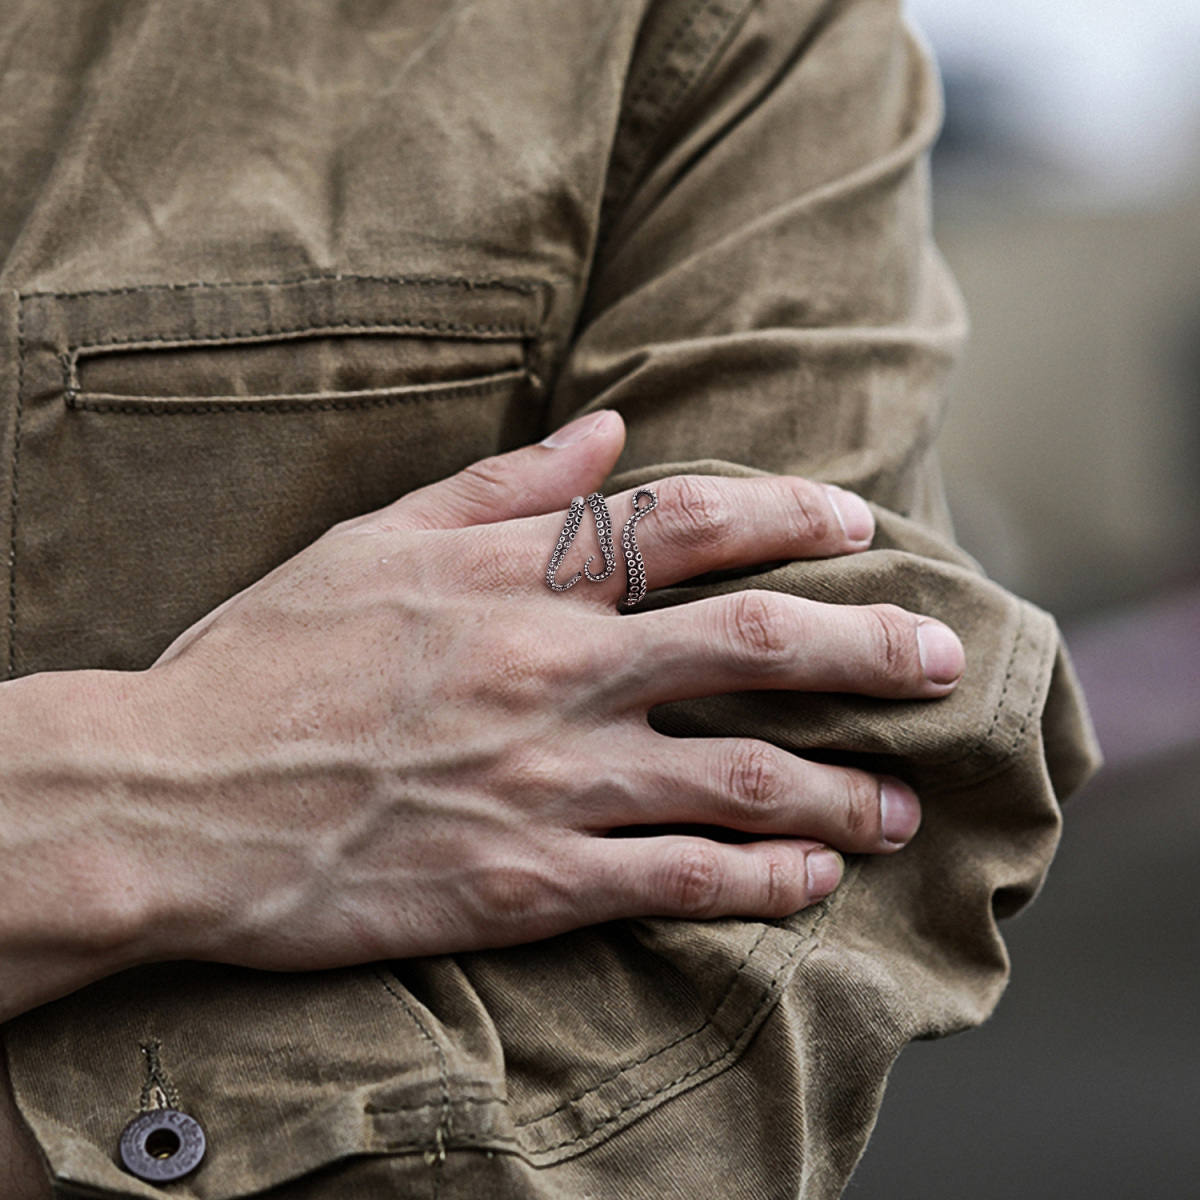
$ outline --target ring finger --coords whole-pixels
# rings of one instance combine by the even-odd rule
[[[636,777],[612,792],[626,797],[604,815],[611,827],[650,825],[709,825],[764,835],[812,839],[850,853],[888,853],[902,848],[914,835],[920,823],[920,803],[911,789],[899,779],[808,761],[761,740],[729,738],[675,739],[646,731],[647,743],[621,759],[635,765]]]

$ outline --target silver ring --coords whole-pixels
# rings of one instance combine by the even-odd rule
[[[552,591],[563,592],[575,586],[584,577],[596,584],[609,578],[615,569],[616,560],[611,517],[602,493],[595,492],[587,497],[577,496],[573,498],[562,530],[550,558],[545,577],[547,585]],[[652,488],[640,488],[632,496],[633,513],[623,525],[621,545],[627,571],[627,593],[621,602],[624,607],[633,607],[644,598],[647,588],[645,565],[634,534],[637,523],[658,505],[657,493]],[[583,568],[564,583],[557,582],[557,573],[581,526],[585,507],[591,509],[604,562],[604,571],[594,574],[590,568],[595,556],[589,556]],[[650,502],[643,506],[638,503],[645,496]]]

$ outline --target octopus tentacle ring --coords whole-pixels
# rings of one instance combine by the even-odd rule
[[[598,583],[610,577],[616,566],[612,519],[602,493],[594,492],[586,498],[579,496],[573,498],[562,530],[550,558],[546,573],[546,583],[550,589],[559,592],[568,590],[585,577],[591,582]],[[642,600],[647,590],[645,566],[635,535],[636,524],[658,505],[657,493],[651,488],[640,488],[632,496],[633,513],[623,525],[621,545],[627,571],[627,592],[621,604],[631,608]],[[605,569],[597,574],[590,569],[595,556],[588,558],[583,568],[565,582],[557,582],[557,573],[581,526],[585,508],[591,508]],[[640,504],[644,497],[649,503]]]

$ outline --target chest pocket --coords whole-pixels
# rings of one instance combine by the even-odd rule
[[[24,297],[21,302],[21,385],[16,446],[10,670],[15,674],[89,666],[131,670],[148,665],[179,631],[346,517],[377,508],[478,458],[531,440],[542,421],[535,363],[544,304],[540,285],[518,281],[390,280],[338,277],[273,283],[170,287]]]

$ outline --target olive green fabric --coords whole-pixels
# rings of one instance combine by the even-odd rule
[[[964,324],[957,295],[929,241],[925,153],[940,121],[936,77],[889,0],[400,0],[394,3],[26,0],[0,9],[0,490],[8,607],[0,648],[10,674],[88,666],[141,669],[191,622],[338,521],[542,433],[589,406],[621,410],[630,432],[614,488],[677,471],[803,473],[858,489],[879,507],[874,549],[847,559],[785,565],[650,597],[658,605],[752,585],[843,603],[888,600],[945,619],[964,639],[969,668],[952,698],[925,704],[775,693],[721,697],[657,710],[659,727],[681,736],[739,733],[904,776],[923,796],[925,824],[903,854],[854,861],[833,899],[786,921],[621,922],[523,948],[306,975],[167,963],[108,979],[3,1029],[18,1105],[44,1150],[58,1195],[310,1198],[834,1197],[865,1146],[889,1067],[905,1041],[979,1023],[997,1002],[1008,967],[996,924],[1035,893],[1058,839],[1058,803],[1094,765],[1094,745],[1051,618],[994,586],[953,546],[931,447]],[[152,1042],[181,1105],[205,1126],[209,1154],[196,1174],[158,1190],[119,1169],[117,1137],[139,1107]]]

